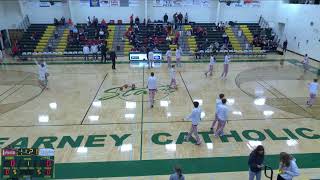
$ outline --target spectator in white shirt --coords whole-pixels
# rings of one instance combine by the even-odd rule
[[[201,143],[201,141],[198,134],[198,125],[201,120],[201,109],[199,107],[199,102],[195,101],[193,103],[194,107],[191,114],[187,117],[184,119],[191,120],[192,122],[192,123],[190,131],[187,136],[184,137],[185,141],[189,141],[193,133],[195,135],[196,139],[196,145],[200,145]]]
[[[224,79],[225,79],[228,73],[229,66],[230,58],[228,54],[227,53],[224,57],[224,69],[222,75],[221,73],[221,78]]]
[[[99,37],[100,39],[104,39],[105,37],[105,33],[101,28],[99,32]]]
[[[211,77],[213,73],[213,67],[216,62],[216,58],[212,55],[211,54],[210,59],[209,67],[208,71],[205,72],[205,75],[207,78],[208,72]]]
[[[314,81],[308,84],[309,94],[309,98],[307,102],[307,104],[310,108],[313,105],[316,99],[316,98],[318,91],[318,85],[319,87],[318,80],[316,79],[314,79]]]
[[[85,61],[90,59],[89,58],[90,49],[88,45],[84,45],[83,49],[84,59]]]
[[[176,80],[176,74],[175,65],[172,65],[170,71],[170,79],[171,77],[170,88],[172,88],[177,89]]]
[[[151,108],[155,107],[154,106],[154,101],[155,95],[157,91],[157,80],[155,76],[154,77],[154,72],[151,72],[151,76],[148,79],[147,87],[149,91],[149,103]]]
[[[91,52],[93,56],[93,60],[98,60],[98,48],[97,44],[93,44],[91,47]]]
[[[215,119],[213,121],[212,125],[210,129],[211,132],[214,133],[215,124],[218,122],[217,112],[218,108],[218,106],[222,104],[222,99],[224,99],[225,95],[221,93],[220,95],[219,93],[219,97],[220,98],[216,99],[216,107],[215,111],[216,109],[215,115]]]
[[[182,51],[180,47],[178,46],[176,50],[176,59],[177,67],[181,67],[181,59]]]
[[[306,73],[309,68],[309,59],[308,54],[305,54],[304,59],[302,63],[303,63],[304,73]]]
[[[228,107],[226,105],[227,100],[222,98],[221,103],[218,107],[216,111],[218,122],[218,126],[216,130],[215,137],[219,136],[223,136],[224,135],[223,131],[225,126],[228,119]]]
[[[168,68],[172,67],[171,66],[171,62],[172,58],[171,60],[172,54],[172,53],[170,49],[171,48],[169,48],[166,53],[166,57],[168,65]]]

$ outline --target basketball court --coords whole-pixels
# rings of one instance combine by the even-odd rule
[[[279,57],[257,58],[253,60],[234,59],[230,65],[230,73],[225,81],[219,78],[223,64],[220,58],[214,69],[214,75],[205,79],[204,72],[208,67],[208,61],[194,62],[185,60],[182,68],[177,68],[177,77],[178,90],[168,88],[170,82],[167,64],[156,64],[154,69],[149,70],[144,63],[132,64],[124,62],[117,65],[117,70],[112,71],[110,64],[49,64],[49,90],[41,90],[37,83],[37,67],[33,65],[5,65],[0,68],[0,147],[14,147],[18,148],[37,147],[55,148],[56,179],[80,178],[107,179],[130,179],[167,179],[175,164],[182,166],[189,179],[247,179],[247,156],[257,145],[262,144],[266,151],[266,164],[277,170],[279,152],[283,151],[293,154],[301,166],[302,175],[296,179],[315,179],[320,177],[317,159],[320,155],[320,131],[319,124],[320,116],[319,99],[311,109],[305,106],[308,95],[307,84],[317,77],[316,70],[317,64],[304,74],[300,62],[300,57],[289,54],[281,67]],[[219,93],[225,93],[230,110],[228,123],[225,130],[225,136],[216,138],[209,132],[215,110],[215,100]],[[182,119],[191,113],[193,100],[199,101],[203,112],[199,130],[203,144],[199,146],[193,145],[194,141],[186,142],[182,139],[189,130],[191,123]],[[152,70],[158,79],[159,86],[154,109],[149,108],[146,81]],[[136,84],[136,89],[120,89],[123,84]],[[107,173],[102,170],[107,167],[111,168]]]

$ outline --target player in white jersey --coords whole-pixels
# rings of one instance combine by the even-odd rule
[[[316,99],[317,93],[318,93],[318,89],[319,85],[317,81],[319,80],[315,79],[314,80],[314,81],[308,84],[309,94],[309,98],[307,102],[307,104],[310,108],[313,105]]]
[[[172,55],[171,49],[169,48],[166,53],[166,57],[168,65],[168,69],[169,68],[171,67]]]
[[[224,99],[225,95],[223,94],[219,94],[219,98],[217,99],[216,100],[216,107],[215,118],[212,123],[212,125],[210,129],[210,132],[214,133],[215,124],[218,122],[217,112],[218,108],[218,106],[222,104],[222,99]]]
[[[221,73],[221,78],[224,79],[225,79],[228,73],[229,67],[230,58],[228,54],[227,53],[224,57],[224,69],[222,75]]]
[[[180,47],[178,46],[176,50],[176,59],[177,67],[181,67],[182,66],[181,63],[181,59],[182,51]]]
[[[212,55],[211,54],[210,59],[209,67],[208,71],[205,72],[205,75],[207,78],[208,72],[211,77],[213,73],[214,64],[216,63],[216,58]]]
[[[170,76],[171,80],[170,84],[170,88],[177,89],[176,78],[176,74],[175,65],[172,65],[170,71]]]
[[[151,68],[153,68],[153,60],[154,62],[153,52],[151,51],[149,51],[148,56],[148,66],[149,70]]]
[[[223,136],[224,134],[224,132],[223,131],[227,121],[228,121],[228,107],[226,105],[227,100],[226,99],[222,99],[222,104],[218,105],[218,108],[216,112],[217,113],[218,125],[218,126],[214,135],[215,137],[219,136]]]
[[[48,72],[47,65],[44,61],[40,61],[40,62],[39,64],[36,60],[35,62],[38,67],[38,75],[39,83],[40,87],[44,89],[49,89],[47,88],[48,80],[48,76],[49,76]]]
[[[155,95],[157,91],[157,80],[155,76],[154,77],[154,72],[151,72],[151,76],[148,78],[147,87],[149,91],[149,103],[151,108],[155,107],[154,106],[154,101]]]
[[[186,137],[185,135],[184,139],[187,141],[189,141],[193,133],[195,135],[196,139],[196,145],[200,145],[201,143],[201,141],[198,134],[198,125],[201,120],[201,109],[199,107],[199,102],[195,101],[193,103],[194,107],[191,114],[187,117],[184,119],[190,120],[192,121],[192,125],[190,131]]]

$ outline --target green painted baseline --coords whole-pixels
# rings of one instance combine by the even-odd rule
[[[199,158],[175,159],[148,160],[126,161],[93,162],[79,163],[66,163],[56,164],[56,179],[94,178],[113,177],[143,176],[162,175],[168,175],[172,173],[173,166],[178,164],[182,167],[185,174],[212,173],[230,172],[247,171],[248,169],[247,162],[249,157],[245,156],[235,156],[231,157],[221,157]],[[297,161],[299,168],[320,168],[320,153],[308,153],[304,154],[293,154]],[[270,166],[274,169],[277,169],[279,160],[279,154],[275,155],[266,155],[266,165]]]

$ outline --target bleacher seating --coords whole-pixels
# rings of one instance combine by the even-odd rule
[[[20,40],[20,44],[21,52],[24,53],[29,53],[27,54],[33,53],[41,38],[47,28],[48,24],[31,24],[29,28],[27,30],[23,35],[22,39]],[[31,37],[34,33],[36,34],[34,38],[36,39],[34,40],[32,40]]]
[[[153,36],[153,35],[158,33],[154,27],[153,25],[146,26],[142,25],[139,25],[139,31],[136,35],[137,38],[140,43],[141,41],[141,46],[149,47],[148,46],[148,41],[147,43],[148,38]],[[169,49],[169,45],[166,41],[166,35],[164,34],[160,35],[156,35],[158,39],[159,43],[157,46],[158,50],[164,52],[165,52]]]
[[[195,37],[197,44],[198,47],[203,46],[201,45],[205,44],[206,39],[208,39],[208,43],[206,43],[206,48],[211,44],[217,42],[219,43],[220,47],[223,45],[223,39],[222,34],[223,36],[224,31],[220,31],[216,30],[215,31],[212,29],[216,29],[216,27],[215,23],[197,23],[192,25],[192,28],[196,27],[200,27],[205,28],[207,29],[207,33],[208,33],[207,37]],[[233,48],[231,47],[233,46],[229,45],[229,49]]]

